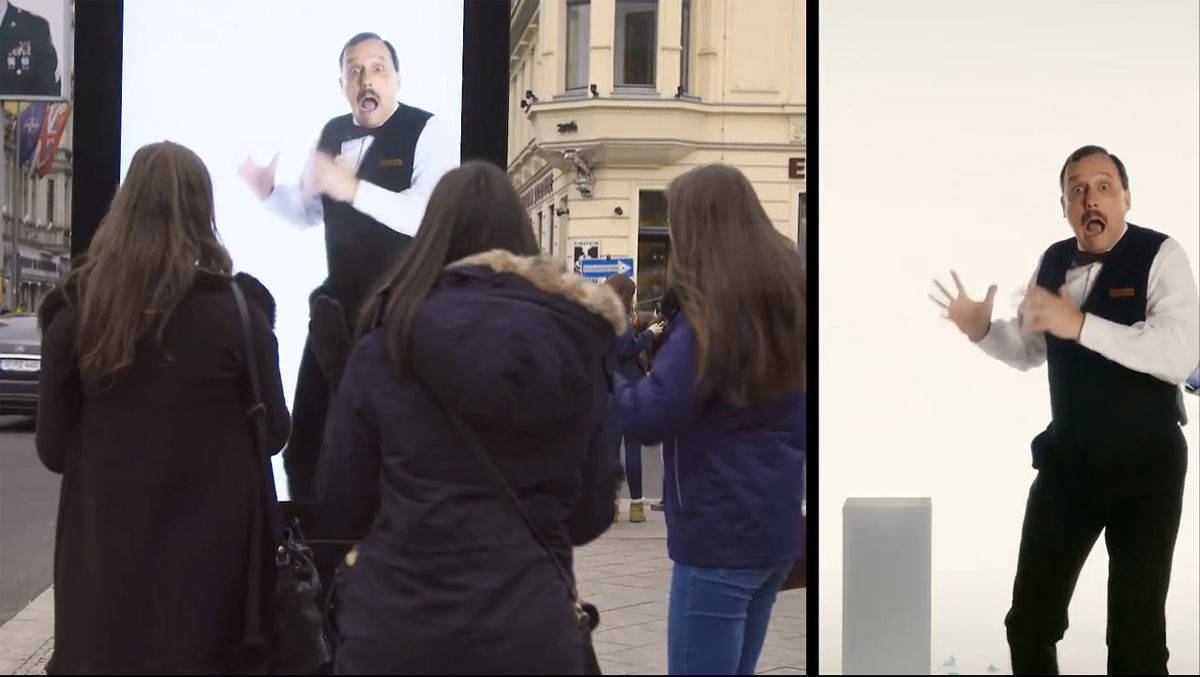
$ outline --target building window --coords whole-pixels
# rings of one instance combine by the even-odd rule
[[[637,269],[636,270],[638,290],[638,311],[644,313],[650,313],[661,300],[666,290],[666,270],[670,247],[667,218],[667,205],[664,190],[639,190]]]
[[[583,89],[588,87],[590,35],[590,0],[567,0],[567,22],[565,58],[566,64],[566,89]]]
[[[657,0],[617,0],[616,8],[614,77],[616,86],[653,87],[656,83],[655,77],[657,12]]]
[[[537,239],[540,251],[546,252],[543,243],[544,243],[544,230],[545,226],[544,221],[544,212],[540,210],[537,213],[537,221],[538,225],[537,232]]]
[[[46,218],[47,222],[53,222],[55,219],[55,181],[51,179],[47,181],[47,199]]]
[[[682,0],[681,50],[680,57],[680,87],[682,92],[690,92],[690,87],[689,79],[690,51],[691,0]]]

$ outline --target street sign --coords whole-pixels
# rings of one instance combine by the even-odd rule
[[[623,274],[633,278],[634,268],[634,259],[630,257],[614,257],[612,258],[599,259],[585,258],[580,260],[580,274],[585,278],[599,282],[617,274]]]

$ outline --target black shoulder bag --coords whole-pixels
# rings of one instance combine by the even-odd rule
[[[267,442],[265,411],[249,315],[244,295],[236,281],[230,281],[243,332],[247,389],[251,404],[247,411],[254,433],[255,453],[262,481],[262,498],[254,512],[248,552],[248,579],[243,640],[233,651],[233,669],[240,674],[298,674],[312,672],[331,660],[318,601],[321,595],[321,584],[314,565],[312,553],[294,519],[285,528],[278,502]],[[269,560],[275,564],[274,576],[270,576],[263,565]],[[268,595],[263,594],[263,585],[272,581],[275,585]],[[264,518],[270,530],[270,539],[263,534]]]
[[[575,614],[575,619],[584,641],[584,657],[585,675],[601,675],[590,633],[599,625],[599,613],[594,605],[581,602],[572,578],[544,537],[537,525],[524,509],[519,499],[501,472],[484,449],[479,439],[470,429],[429,387],[424,387],[438,404],[455,427],[461,438],[483,467],[497,488],[506,495],[528,529],[547,554],[565,585]]]

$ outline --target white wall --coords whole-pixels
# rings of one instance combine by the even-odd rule
[[[126,0],[124,11],[122,177],[135,150],[152,141],[171,140],[192,148],[203,158],[214,180],[217,226],[233,257],[235,268],[257,276],[270,289],[278,305],[277,328],[283,385],[290,404],[308,322],[307,296],[326,276],[322,227],[300,232],[262,207],[237,175],[237,166],[248,154],[264,165],[276,151],[281,152],[277,177],[280,183],[294,183],[325,122],[350,110],[339,85],[338,55],[348,38],[362,31],[376,32],[395,45],[400,63],[400,100],[453,120],[453,143],[458,147],[461,116],[463,7],[460,2],[424,2],[420,0],[379,0],[339,6],[318,0],[215,0],[197,3]]]
[[[836,673],[840,667],[842,505],[848,496],[930,496],[933,503],[933,659],[938,672],[984,673],[990,663],[1009,668],[1003,621],[1010,599],[1025,498],[1033,477],[1028,442],[1049,420],[1045,369],[1023,374],[987,357],[944,320],[926,295],[954,267],[976,299],[997,282],[996,315],[1012,316],[1012,292],[1027,281],[1044,247],[1071,234],[1058,206],[1057,173],[1069,152],[1089,142],[1104,146],[1124,159],[1130,174],[1133,207],[1128,220],[1166,232],[1181,242],[1194,269],[1200,259],[1199,10],[1192,0],[1137,3],[1020,1],[1011,3],[841,0],[820,5],[820,385],[821,673]],[[1167,612],[1171,672],[1200,673],[1200,522],[1197,492],[1200,398],[1189,397],[1189,471]],[[1064,673],[1104,673],[1107,557],[1101,539],[1081,575],[1059,655]],[[953,653],[956,666],[941,665]]]

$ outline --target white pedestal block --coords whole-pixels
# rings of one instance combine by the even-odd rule
[[[843,508],[843,614],[842,673],[848,675],[931,674],[931,502],[929,498],[848,498]]]

